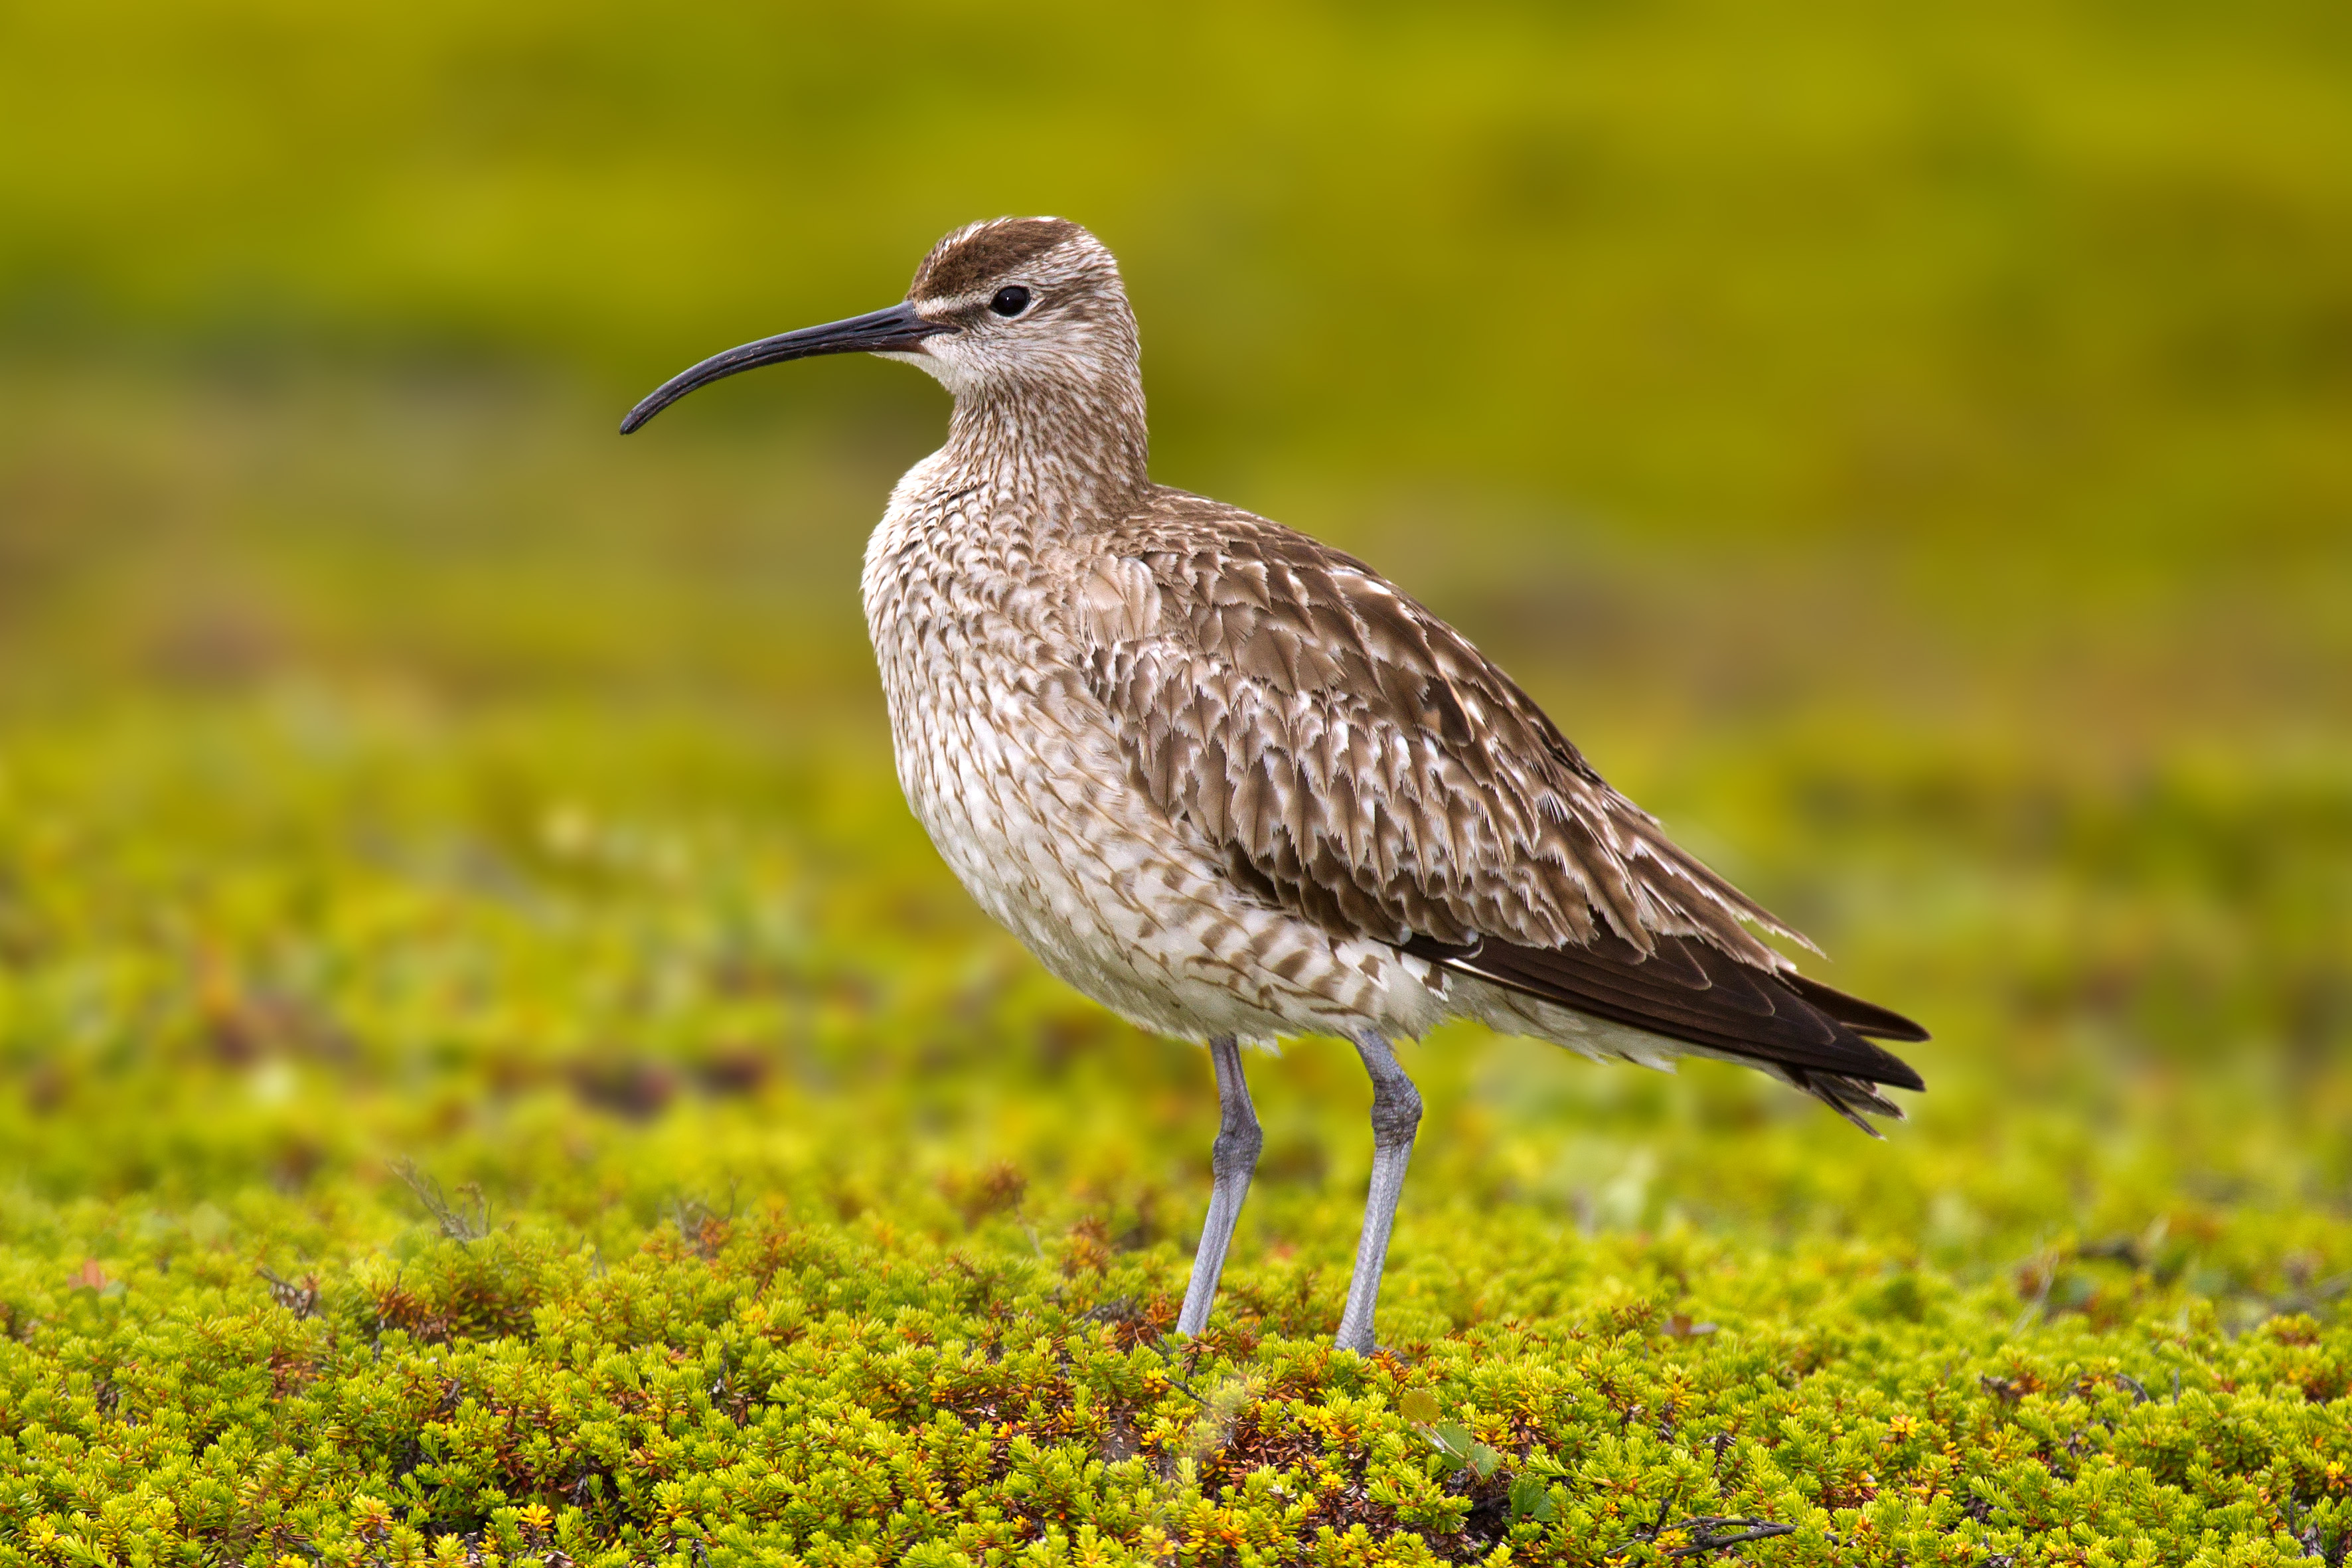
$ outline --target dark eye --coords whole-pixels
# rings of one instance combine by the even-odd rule
[[[990,302],[990,309],[1001,317],[1011,318],[1020,315],[1031,303],[1032,294],[1026,287],[1010,286],[998,290]]]

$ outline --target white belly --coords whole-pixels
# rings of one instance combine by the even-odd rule
[[[1381,943],[1337,940],[1307,923],[1240,898],[1202,850],[1133,787],[1110,720],[1079,680],[1079,649],[1058,635],[1051,585],[992,574],[978,529],[895,504],[869,545],[865,584],[868,620],[889,709],[899,780],[910,805],[958,879],[989,914],[1013,932],[1060,978],[1145,1028],[1196,1041],[1227,1034],[1260,1044],[1303,1033],[1342,1033],[1367,1026],[1418,1035],[1442,1016],[1443,999],[1422,981],[1420,965]]]

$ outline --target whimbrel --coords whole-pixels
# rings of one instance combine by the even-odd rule
[[[1222,1105],[1208,1215],[1177,1328],[1201,1333],[1262,1142],[1239,1048],[1312,1033],[1351,1039],[1372,1081],[1373,1162],[1360,1245],[1336,1342],[1369,1353],[1391,1224],[1422,1112],[1392,1044],[1461,1016],[1610,1058],[1663,1067],[1685,1053],[1746,1063],[1816,1097],[1874,1137],[1864,1113],[1902,1116],[1878,1087],[1923,1088],[1912,1068],[1872,1041],[1927,1038],[1911,1021],[1804,976],[1755,932],[1804,940],[1669,839],[1656,821],[1607,784],[1536,703],[1463,637],[1361,562],[1262,517],[1150,480],[1136,326],[1113,256],[1081,226],[1054,218],[975,223],[938,242],[898,305],[730,349],[674,377],[627,415],[625,434],[694,388],[756,366],[829,353],[868,352],[925,369],[954,395],[948,441],[901,479],[864,558],[863,595],[906,798],[948,864],[979,903],[1068,984],[1143,1027],[1208,1045]]]

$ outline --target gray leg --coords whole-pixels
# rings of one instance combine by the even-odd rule
[[[1387,1040],[1368,1029],[1354,1039],[1375,1089],[1370,1116],[1374,1135],[1374,1153],[1363,1226],[1346,1304],[1336,1337],[1336,1347],[1369,1354],[1374,1348],[1374,1315],[1392,1226],[1422,1110],[1422,1097],[1396,1060]]]
[[[1217,1080],[1222,1114],[1220,1132],[1213,1147],[1213,1196],[1196,1258],[1176,1331],[1195,1336],[1206,1328],[1225,1256],[1262,1149],[1263,1136],[1245,1082],[1240,1048],[1230,1036],[1212,1041],[1209,1048]]]

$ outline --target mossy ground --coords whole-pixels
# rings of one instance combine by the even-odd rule
[[[1861,945],[1855,963],[1943,1023],[1916,1119],[1877,1145],[1777,1087],[1702,1065],[1675,1081],[1462,1030],[1411,1051],[1431,1101],[1371,1359],[1330,1351],[1367,1155],[1360,1075],[1333,1041],[1255,1065],[1269,1152],[1211,1333],[1191,1344],[1169,1337],[1203,1200],[1214,1103],[1198,1051],[1136,1036],[1063,991],[966,911],[897,804],[870,731],[782,741],[748,713],[595,707],[457,720],[391,697],[290,688],[53,723],[12,747],[0,805],[12,1186],[0,1218],[0,1554],[20,1563],[1305,1561],[1648,1562],[1763,1523],[1792,1529],[1736,1546],[1750,1562],[2244,1561],[2342,1552],[2352,1506],[2352,1336],[2338,1313],[2352,1247],[2338,1149],[2314,1139],[2342,1079],[2311,1068],[2294,1104],[2262,1072],[2011,1055],[1968,994],[2005,921],[1912,872],[1915,924]],[[2158,847],[2121,877],[2246,833],[2280,798],[2178,779],[2130,810],[2196,829],[2116,831],[2083,800],[2075,838]],[[1769,754],[1717,777],[1722,813],[1755,812],[1812,763]]]

